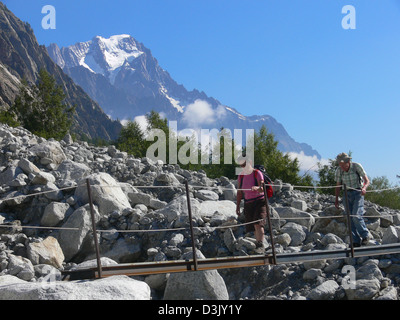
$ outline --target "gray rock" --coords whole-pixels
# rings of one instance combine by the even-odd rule
[[[306,270],[313,269],[322,269],[324,268],[326,264],[326,260],[322,259],[324,260],[307,261],[303,263],[303,267],[304,266]]]
[[[150,300],[150,288],[145,282],[132,279],[127,276],[113,276],[96,280],[91,280],[64,282],[57,281],[44,284],[40,282],[34,283],[19,283],[8,285],[0,286],[0,299],[3,300]]]
[[[303,200],[293,200],[291,203],[291,207],[292,207],[299,210],[304,212],[305,210],[306,212],[308,205],[307,207],[307,203]]]
[[[55,178],[51,173],[44,172],[40,171],[34,177],[31,182],[32,184],[36,184],[45,185],[49,183],[54,183],[56,179]]]
[[[23,173],[22,169],[18,167],[12,166],[10,166],[8,167],[0,173],[0,185],[5,185],[12,181],[12,180],[16,179],[19,174]]]
[[[224,243],[230,252],[234,252],[235,251],[235,247],[236,239],[231,229],[229,228],[230,229],[226,229],[224,233],[224,238],[223,236]]]
[[[208,270],[206,271],[189,272],[179,273],[172,273],[168,278],[164,294],[164,300],[193,300],[197,299],[208,300],[229,300],[229,295],[224,281],[217,270]],[[204,259],[204,257],[197,249],[198,257],[200,259]],[[182,259],[189,258],[191,254],[184,257]]]
[[[91,170],[88,166],[82,163],[78,163],[71,160],[65,160],[59,165],[57,170],[60,174],[60,179],[69,180],[77,182],[80,181],[90,174]]]
[[[127,208],[131,208],[128,198],[122,190],[120,186],[112,176],[106,173],[96,173],[87,177],[89,180],[93,203],[98,206],[99,213],[102,215],[108,214],[115,210],[123,212],[122,211]],[[79,185],[75,192],[75,195],[80,203],[85,204],[89,201],[86,183],[86,179],[82,179],[78,184]]]
[[[63,221],[66,216],[67,212],[72,210],[69,204],[68,203],[52,202],[51,203],[47,205],[44,211],[41,221],[41,225],[44,226],[50,227],[55,226],[62,221]]]
[[[167,217],[168,221],[171,222],[175,220],[178,220],[180,216],[187,217],[188,215],[188,210],[186,194],[181,196],[179,196],[168,203],[168,205],[163,208],[154,212],[161,214]],[[192,217],[195,219],[201,218],[200,213],[200,202],[194,198],[190,198],[190,204],[192,212]]]
[[[237,217],[236,212],[236,205],[234,202],[226,200],[217,201],[213,201],[207,200],[208,201],[204,201],[200,204],[199,213],[202,217],[208,217],[210,218],[218,212],[219,214],[225,218],[225,221],[229,220],[234,219]]]
[[[206,200],[217,201],[219,198],[218,194],[211,190],[196,190],[194,193],[195,197],[196,197],[202,200]]]
[[[25,258],[11,254],[9,254],[8,259],[9,260],[7,268],[9,270],[7,274],[13,275],[23,280],[28,281],[29,281],[34,278],[34,269],[32,264],[31,261],[26,258]]]
[[[67,220],[62,226],[64,229],[59,231],[57,239],[63,251],[65,258],[67,262],[75,256],[80,250],[88,234],[92,227],[92,224],[89,204],[79,208],[72,213]],[[95,206],[95,210],[96,224],[100,216],[96,207]],[[77,230],[68,230],[68,228],[77,228]]]
[[[357,278],[356,283],[356,287],[355,289],[350,287],[346,289],[345,288],[346,295],[349,300],[369,300],[379,293],[380,287],[380,281],[377,279],[362,279],[358,280]]]
[[[305,227],[309,230],[311,230],[311,228],[314,224],[315,222],[315,218],[310,214],[306,212],[290,207],[274,207],[275,210],[278,214],[281,219],[287,219],[287,221],[301,225]]]
[[[36,174],[40,172],[40,169],[34,164],[30,161],[24,158],[18,162],[18,166],[23,170],[25,174],[29,175],[30,174]]]
[[[70,270],[73,271],[81,269],[84,269],[97,267],[97,259],[90,259],[76,265],[71,268]],[[119,264],[115,261],[107,257],[101,257],[100,260],[101,266],[109,266],[116,265]]]
[[[384,230],[383,233],[382,240],[382,244],[385,244],[396,243],[400,241],[399,235],[400,231],[399,233],[400,228],[398,227],[390,226]]]
[[[290,244],[292,240],[289,234],[287,233],[283,233],[279,235],[278,235],[275,240],[277,244],[280,244],[285,248],[290,245]]]
[[[374,300],[398,300],[398,290],[397,288],[393,286],[390,286],[379,292],[379,296]]]
[[[130,242],[123,238],[119,238],[112,247],[111,249],[105,252],[102,252],[102,256],[111,259],[120,263],[129,263],[137,261],[141,254],[141,247],[139,243],[135,243]],[[93,250],[88,257],[91,258],[95,256]]]
[[[323,274],[321,269],[316,269],[312,268],[303,273],[303,279],[306,280],[314,280]]]
[[[327,280],[312,290],[311,291],[307,296],[308,299],[313,300],[331,300],[335,298],[336,291],[340,288],[336,281],[332,280]]]
[[[375,279],[382,280],[383,278],[382,272],[380,270],[378,266],[379,261],[377,260],[369,259],[359,268],[357,269],[356,274],[356,278],[357,280],[362,279],[366,279],[371,280]]]
[[[15,276],[8,274],[0,276],[0,289],[2,286],[6,286],[14,284],[22,283],[26,283],[26,281],[19,278]]]
[[[223,194],[223,196],[225,200],[236,201],[237,193],[237,191],[235,185],[232,183],[228,183],[230,184],[224,185]]]
[[[30,152],[42,159],[47,159],[49,163],[54,163],[52,164],[58,165],[62,163],[63,161],[67,159],[62,147],[60,143],[56,141],[45,141],[41,143],[34,146],[29,149]]]
[[[62,250],[56,238],[52,237],[53,236],[49,236],[42,241],[38,242],[32,242],[27,245],[27,252],[29,260],[35,265],[40,264],[48,264],[53,266],[57,268],[61,268],[65,258]]]
[[[302,244],[302,243],[306,238],[306,234],[302,226],[298,224],[292,222],[288,222],[281,228],[281,232],[289,234],[291,241],[290,245],[293,246],[298,246]]]

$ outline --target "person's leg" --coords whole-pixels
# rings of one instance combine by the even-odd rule
[[[351,212],[352,216],[352,220],[354,227],[355,230],[359,236],[360,240],[360,241],[365,243],[365,240],[368,241],[369,233],[364,220],[363,217],[365,211],[364,208],[364,197],[358,192],[354,192],[354,200],[352,210]]]
[[[349,210],[351,217],[351,233],[352,231],[353,244],[357,246],[360,246],[361,242],[361,239],[359,234],[358,234],[356,226],[354,217],[353,210],[355,206],[355,192],[349,191],[348,194],[348,200]],[[345,197],[343,197],[343,203],[344,201],[345,203]],[[346,207],[346,204],[344,203],[345,207]]]
[[[251,232],[252,232],[256,229],[254,229],[254,224],[249,223],[253,221],[254,221],[253,213],[254,211],[252,203],[246,203],[245,201],[244,208],[245,223],[246,223],[245,227],[246,233]]]
[[[263,219],[254,225],[257,250],[259,253],[263,253],[265,249],[264,244],[264,237],[265,233],[264,228],[266,221],[266,210],[265,201],[263,200],[258,200],[255,209],[256,214],[255,217],[258,220]]]
[[[255,230],[255,237],[257,242],[263,243],[264,237],[264,228],[263,226],[259,224],[255,224],[254,226]]]

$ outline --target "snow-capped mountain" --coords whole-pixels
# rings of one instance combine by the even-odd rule
[[[107,114],[114,119],[133,119],[154,110],[166,116],[169,121],[174,120],[178,121],[178,129],[189,128],[218,129],[222,127],[230,129],[253,129],[257,130],[264,124],[279,142],[278,146],[281,151],[299,153],[320,158],[320,154],[307,144],[297,142],[291,138],[282,125],[269,115],[257,115],[246,117],[232,107],[225,106],[213,97],[209,97],[203,92],[196,90],[189,91],[172,79],[168,72],[159,66],[158,62],[152,55],[149,49],[129,35],[122,34],[105,38],[98,36],[89,41],[77,43],[68,47],[59,48],[56,44],[52,44],[47,48],[50,55],[55,62],[100,105]]]

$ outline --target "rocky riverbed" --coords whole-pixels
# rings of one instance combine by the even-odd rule
[[[25,129],[0,126],[0,299],[161,299],[172,300],[195,299],[271,299],[294,300],[352,299],[365,300],[376,299],[395,300],[399,299],[400,271],[400,254],[357,258],[337,259],[282,265],[143,276],[137,277],[118,276],[94,281],[61,282],[61,271],[96,264],[86,182],[90,182],[100,249],[103,264],[188,259],[192,253],[184,182],[188,180],[198,258],[253,255],[255,247],[253,234],[245,232],[242,218],[235,215],[236,182],[223,177],[211,180],[203,171],[195,172],[181,169],[178,165],[169,165],[146,158],[136,159],[113,147],[94,147],[66,136],[63,141],[48,140],[35,136]],[[348,232],[343,214],[334,207],[334,198],[314,192],[303,192],[281,181],[275,181],[275,194],[271,199],[273,235],[277,253],[343,249],[349,246]],[[366,222],[372,237],[368,246],[400,242],[400,212],[366,202]],[[353,270],[355,286],[344,285],[345,270]],[[266,234],[265,243],[268,248],[270,234]],[[168,229],[161,232],[147,232],[153,229]]]

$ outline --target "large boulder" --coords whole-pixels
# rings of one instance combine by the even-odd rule
[[[307,297],[308,299],[313,300],[331,300],[335,298],[336,291],[340,288],[337,282],[333,280],[327,280],[312,290],[310,292]]]
[[[315,218],[310,214],[304,211],[298,209],[294,207],[275,207],[274,209],[278,214],[281,219],[285,219],[289,222],[293,222],[300,225],[304,226],[310,231],[312,226],[315,224]]]
[[[200,213],[201,217],[205,217],[212,218],[216,215],[220,215],[222,217],[226,220],[228,220],[233,219],[237,217],[236,212],[236,205],[234,202],[227,200],[217,201],[205,200],[207,201],[203,201],[200,205]]]
[[[8,274],[15,276],[23,280],[29,281],[33,279],[34,277],[34,269],[33,265],[29,259],[11,254],[9,254],[8,257],[8,264],[7,268],[8,270]]]
[[[63,251],[66,261],[68,261],[74,257],[81,249],[92,227],[92,224],[89,204],[79,208],[72,213],[62,227],[65,229],[60,230],[57,239]],[[100,217],[96,207],[94,207],[95,215],[96,224]],[[76,230],[72,230],[69,228],[76,228]]]
[[[345,288],[345,292],[348,299],[351,300],[369,300],[371,299],[379,293],[380,289],[380,282],[377,278],[373,278],[371,279],[357,279],[355,288],[349,287],[350,288]]]
[[[178,273],[174,273],[169,276],[164,293],[164,300],[193,300],[197,299],[208,300],[229,300],[229,295],[224,281],[217,270],[208,270],[206,271],[188,272]],[[191,259],[193,253],[189,252],[182,257],[184,259]],[[205,259],[202,253],[197,250],[197,259]]]
[[[389,226],[388,228],[384,229],[383,234],[382,240],[382,244],[387,244],[396,243],[400,241],[400,227]]]
[[[35,145],[28,150],[35,155],[40,158],[40,162],[43,164],[53,164],[57,166],[67,159],[62,147],[60,143],[56,141],[45,141],[41,143],[36,145]]]
[[[55,226],[62,221],[63,221],[66,216],[68,212],[72,211],[69,204],[67,203],[56,202],[52,202],[46,206],[43,215],[41,219],[41,225],[44,226],[51,227]]]
[[[128,198],[117,181],[110,175],[106,173],[96,173],[87,177],[89,181],[93,203],[98,206],[99,213],[103,216],[114,211],[122,211],[127,208],[131,208]],[[89,202],[88,192],[85,178],[79,181],[78,186],[75,192],[76,199],[82,204],[85,204]]]
[[[85,178],[91,171],[91,169],[86,165],[82,163],[78,163],[71,160],[65,160],[60,164],[58,168],[58,172],[60,173],[60,179],[69,180],[77,182]]]
[[[1,285],[0,279],[0,300],[150,300],[150,288],[145,282],[132,279],[127,276],[113,276],[111,277],[96,280],[76,281],[66,282],[56,281],[48,283],[37,282],[13,283],[6,285]]]
[[[301,245],[306,238],[306,236],[305,227],[298,224],[291,222],[286,223],[281,229],[282,233],[286,233],[290,235],[291,241],[290,245],[293,246],[297,246]]]
[[[27,246],[27,253],[30,260],[34,265],[41,264],[48,264],[53,266],[57,268],[61,268],[65,257],[61,248],[56,238],[52,237],[53,236],[49,236],[42,241],[29,243]]]
[[[319,214],[319,218],[316,219],[316,221],[311,230],[314,233],[319,233],[326,234],[330,233],[334,234],[338,236],[342,239],[345,239],[348,235],[348,230],[347,225],[346,218],[343,214],[343,212],[338,209],[334,206],[331,206],[324,209],[324,211]]]
[[[161,213],[167,218],[168,222],[176,221],[175,227],[179,227],[184,225],[183,219],[188,223],[188,210],[187,199],[186,195],[181,195],[183,196],[179,196],[168,203],[168,205],[163,208],[156,211],[157,213]],[[197,219],[200,218],[200,202],[194,198],[190,198],[190,205],[193,219]]]

